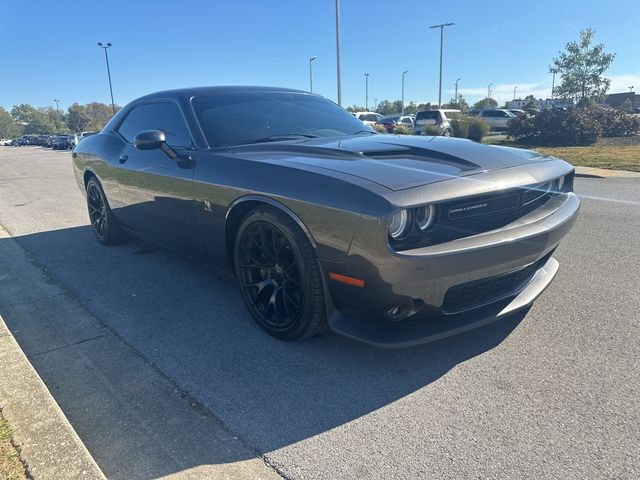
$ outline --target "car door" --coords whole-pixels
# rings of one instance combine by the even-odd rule
[[[162,100],[139,104],[130,111],[116,130],[126,143],[120,155],[116,176],[120,189],[123,206],[116,213],[121,220],[138,234],[172,249],[199,259],[205,257],[194,199],[194,186],[193,181],[194,165],[197,160],[190,132],[179,105],[174,100]],[[165,133],[166,143],[180,155],[181,160],[171,160],[161,149],[147,150],[136,149],[132,141],[139,132],[158,129]]]

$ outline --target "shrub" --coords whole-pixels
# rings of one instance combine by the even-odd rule
[[[375,124],[373,124],[372,127],[376,132],[381,133],[388,133],[386,129],[383,125]]]
[[[393,130],[393,134],[409,135],[413,134],[413,130],[405,125],[396,125]]]
[[[640,120],[636,117],[608,107],[594,106],[595,107],[577,108],[566,110],[545,110],[532,117],[516,118],[510,121],[506,134],[523,143],[534,143],[540,145],[563,146],[588,145],[594,143],[599,137],[628,136],[640,133]]]
[[[432,136],[437,136],[441,134],[437,125],[428,124],[423,126],[423,130],[425,134],[425,135]]]
[[[476,117],[459,117],[461,118],[452,119],[451,122],[453,134],[454,137],[465,138],[479,142],[480,142],[489,130],[489,126],[483,119]]]
[[[477,142],[481,142],[483,138],[489,131],[489,126],[486,121],[476,117],[471,117],[468,130],[468,137],[469,139]]]
[[[468,138],[469,130],[469,122],[467,118],[457,118],[451,120],[452,132],[452,136],[459,138]]]

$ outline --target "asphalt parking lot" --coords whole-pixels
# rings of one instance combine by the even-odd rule
[[[88,228],[85,204],[72,175],[69,152],[53,152],[36,147],[0,148],[0,223],[14,238],[30,264],[41,270],[48,281],[139,356],[143,366],[180,394],[174,411],[162,411],[162,415],[179,419],[189,409],[222,427],[239,446],[227,445],[226,455],[190,458],[190,469],[201,463],[232,463],[258,454],[289,479],[494,478],[640,478],[640,312],[640,178],[576,178],[576,190],[583,200],[580,219],[555,254],[562,266],[556,280],[527,314],[435,343],[404,350],[379,350],[329,333],[302,343],[282,343],[261,332],[246,312],[233,281],[178,255],[139,241],[108,249],[97,244]],[[82,402],[69,374],[53,369],[33,340],[34,329],[12,321],[12,306],[0,303],[1,314],[95,459],[110,478],[151,478],[179,473],[178,467],[154,469],[153,461],[161,462],[162,448],[149,447],[143,432],[131,427],[126,416],[115,422],[98,421],[106,396]],[[152,400],[141,391],[119,401],[137,404],[134,421],[151,431],[160,413],[144,405]],[[130,388],[135,379],[134,364],[91,365],[94,377],[112,377]],[[172,449],[190,449],[192,429],[175,425]],[[71,348],[100,349],[101,335]],[[206,439],[207,429],[192,434]],[[119,397],[116,390],[101,394]]]

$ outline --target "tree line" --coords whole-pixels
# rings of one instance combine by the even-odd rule
[[[0,138],[13,138],[23,135],[74,133],[84,131],[100,131],[113,115],[112,106],[98,102],[93,102],[86,104],[73,103],[66,111],[49,106],[45,107],[36,107],[29,104],[15,105],[10,112],[0,106]],[[121,108],[117,105],[116,111]]]

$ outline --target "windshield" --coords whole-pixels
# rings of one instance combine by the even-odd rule
[[[193,103],[196,114],[206,138],[210,146],[229,146],[264,141],[291,140],[297,138],[343,136],[372,131],[352,115],[334,103],[319,96],[287,92],[256,92],[205,96],[196,98]]]

